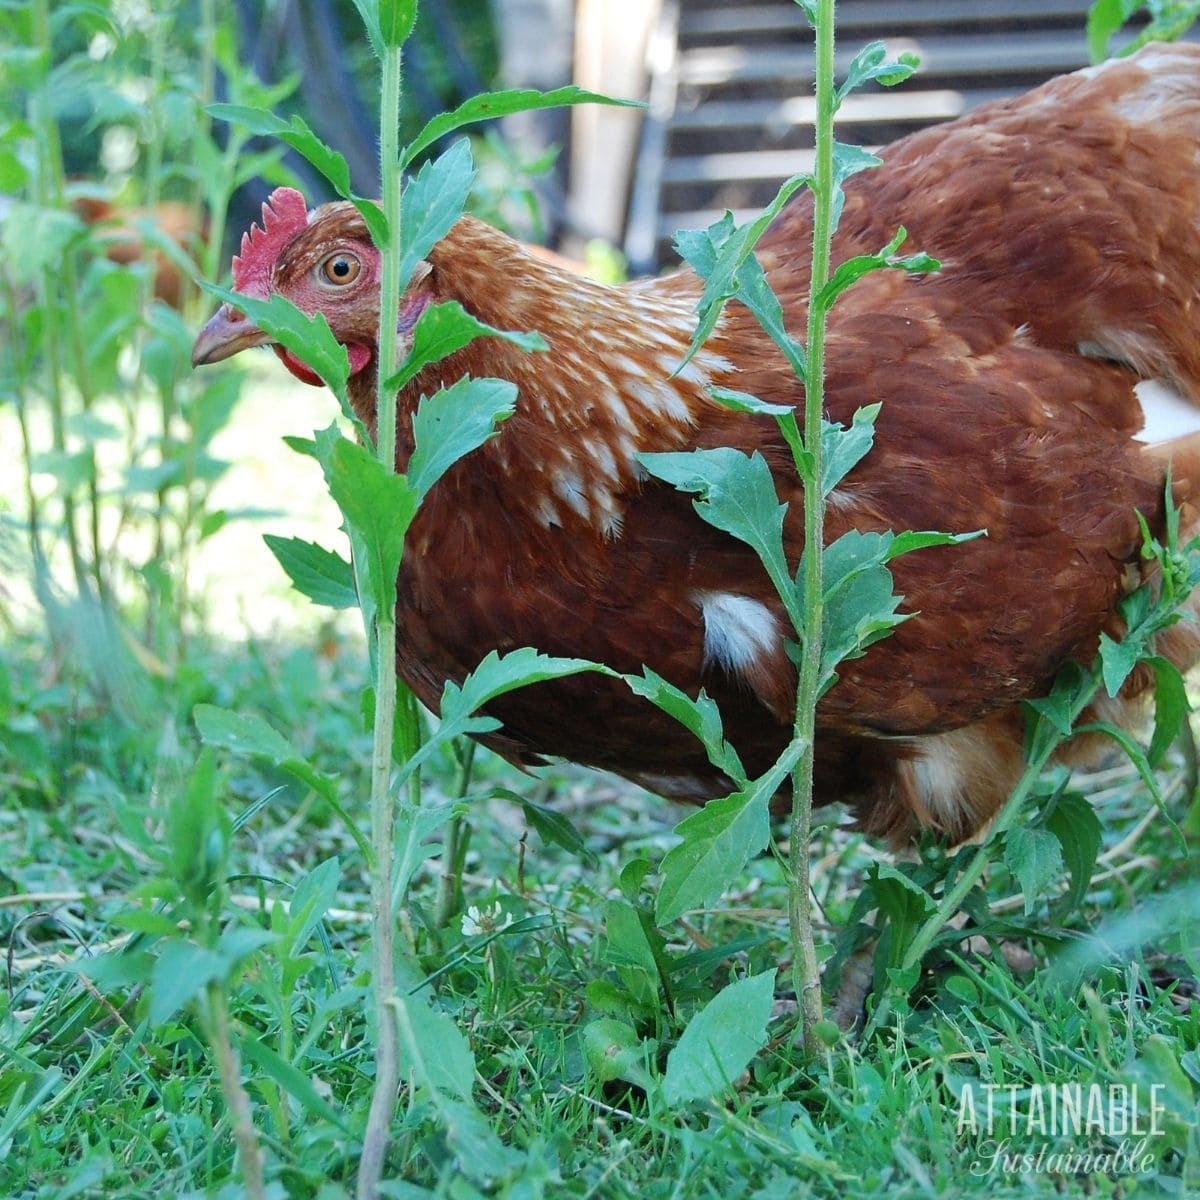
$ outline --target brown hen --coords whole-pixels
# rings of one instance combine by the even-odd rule
[[[846,424],[860,405],[882,401],[874,449],[828,498],[827,538],[852,530],[987,530],[986,538],[898,558],[892,568],[911,619],[840,672],[818,711],[817,798],[850,802],[865,829],[902,838],[924,823],[958,840],[974,832],[997,810],[1023,766],[1020,700],[1044,693],[1067,659],[1091,660],[1101,630],[1118,630],[1117,603],[1139,581],[1137,509],[1158,529],[1168,460],[1185,504],[1200,480],[1200,444],[1192,437],[1146,447],[1135,439],[1143,423],[1135,385],[1153,378],[1200,402],[1200,325],[1195,308],[1200,270],[1200,48],[1149,46],[1132,59],[1090,69],[905,139],[883,152],[884,166],[851,180],[833,261],[879,250],[901,224],[943,267],[926,277],[877,272],[850,289],[832,314],[828,342],[827,417]],[[420,396],[467,375],[509,378],[520,387],[516,412],[499,434],[437,484],[412,528],[397,595],[398,670],[426,704],[436,704],[446,679],[461,680],[489,651],[528,646],[636,672],[645,664],[693,695],[702,687],[719,702],[729,737],[753,774],[771,763],[789,739],[795,677],[785,646],[788,622],[752,550],[698,518],[688,497],[645,475],[638,453],[722,446],[762,451],[789,506],[785,542],[794,563],[802,547],[799,483],[773,420],[729,412],[709,397],[712,386],[733,387],[774,403],[803,404],[803,389],[743,306],[733,302],[703,349],[676,375],[695,325],[700,283],[691,272],[610,288],[566,272],[480,222],[464,217],[434,249],[402,300],[397,325],[406,334],[429,302],[454,300],[495,328],[541,332],[550,350],[533,356],[497,339],[483,339],[427,370],[399,395],[402,469],[412,451],[408,420]],[[670,797],[700,802],[729,788],[690,734],[616,681],[587,675],[532,686],[494,703],[504,731],[483,740],[521,765],[551,754],[611,770]],[[278,189],[234,262],[235,288],[248,295],[284,294],[307,312],[322,311],[351,356],[351,401],[369,427],[373,422],[380,259],[355,208],[340,202],[308,212],[298,193]],[[811,234],[809,201],[799,198],[776,220],[758,251],[794,336],[803,336]],[[195,361],[208,363],[269,339],[225,305],[196,340]],[[1200,644],[1191,620],[1166,636],[1158,650],[1186,668]],[[294,375],[320,382],[296,357],[274,347]],[[1120,720],[1131,696],[1107,704],[1105,715]]]

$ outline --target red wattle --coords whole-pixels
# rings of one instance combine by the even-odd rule
[[[272,348],[283,364],[294,376],[307,384],[319,387],[324,385],[324,380],[305,363],[278,343],[272,344]],[[366,367],[371,357],[371,351],[368,346],[358,343],[346,344],[350,365],[350,374],[354,375]]]

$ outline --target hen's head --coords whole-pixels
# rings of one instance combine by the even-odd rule
[[[347,348],[352,376],[366,370],[375,358],[379,304],[380,256],[358,211],[349,203],[328,204],[310,213],[303,196],[292,188],[278,187],[263,205],[261,224],[255,224],[243,235],[240,251],[232,263],[234,291],[264,301],[275,293],[285,297],[307,314],[323,313],[337,339]],[[273,341],[232,304],[223,304],[198,335],[192,351],[194,365],[220,361],[252,346],[270,344],[287,368],[301,380],[319,386],[323,381],[296,356]]]

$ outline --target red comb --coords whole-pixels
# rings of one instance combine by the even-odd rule
[[[232,259],[234,291],[266,299],[269,294],[273,268],[280,252],[289,241],[308,224],[307,202],[297,190],[281,186],[274,190],[262,207],[262,225],[252,224],[248,232],[243,235],[239,254]]]

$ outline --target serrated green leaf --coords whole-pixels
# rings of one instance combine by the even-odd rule
[[[358,601],[351,564],[336,553],[311,542],[295,537],[288,538],[266,534],[263,539],[297,590],[315,603],[338,609],[355,608]]]
[[[242,1032],[237,1041],[244,1058],[273,1080],[304,1109],[313,1116],[331,1123],[344,1131],[346,1126],[340,1113],[319,1094],[309,1077],[279,1055],[265,1043],[249,1032]]]
[[[890,545],[887,549],[885,561],[890,562],[901,556],[916,551],[935,547],[959,545],[988,535],[986,529],[960,534],[954,534],[932,531],[907,531],[894,535]]]
[[[531,648],[522,648],[502,655],[495,651],[488,654],[461,686],[450,679],[446,682],[440,704],[441,718],[419,750],[398,772],[398,782],[402,782],[426,762],[439,747],[458,736],[490,732],[500,728],[501,723],[494,717],[474,715],[491,701],[508,692],[532,684],[587,671],[613,676],[612,669],[587,660],[546,656]]]
[[[449,231],[462,215],[475,175],[469,142],[464,138],[457,141],[445,152],[436,159],[423,165],[405,188],[403,200],[404,221],[401,233],[401,255],[400,278],[402,288],[406,286],[416,266]]]
[[[356,552],[356,565],[363,574],[376,611],[390,612],[395,606],[396,582],[403,553],[405,535],[417,511],[419,496],[406,477],[392,472],[363,447],[327,429],[317,436],[318,454],[330,492],[346,520],[348,528],[362,550],[361,556]]]
[[[327,179],[339,196],[348,199],[352,193],[349,168],[344,156],[324,143],[300,116],[293,115],[290,122],[285,122],[270,111],[253,106],[214,103],[206,106],[206,111],[215,118],[241,125],[251,133],[278,138],[297,151]]]
[[[312,932],[336,899],[340,878],[340,860],[335,856],[322,862],[304,875],[291,894],[288,914],[289,954],[294,956],[300,953]]]
[[[208,745],[217,746],[237,754],[264,757],[279,765],[286,761],[301,757],[288,741],[262,718],[252,715],[246,715],[205,704],[195,706],[193,715],[202,738]]]
[[[200,280],[204,289],[246,314],[258,328],[300,358],[318,374],[338,397],[344,411],[351,412],[346,391],[350,370],[349,359],[345,348],[336,338],[322,312],[310,317],[277,292],[264,301]]]
[[[1101,844],[1102,826],[1093,808],[1086,798],[1076,793],[1068,791],[1058,796],[1046,822],[1046,827],[1059,841],[1063,859],[1070,875],[1069,904],[1072,909],[1081,905],[1087,893]]]
[[[205,112],[216,119],[242,126],[250,133],[260,136],[277,136],[288,127],[286,122],[267,109],[247,105],[224,103],[212,103],[205,106]]]
[[[698,305],[698,325],[680,367],[684,366],[701,347],[716,326],[726,301],[735,296],[746,304],[783,353],[798,376],[802,377],[806,367],[803,348],[787,333],[779,301],[767,283],[761,267],[754,255],[754,248],[772,221],[795,193],[810,182],[810,176],[794,176],[782,185],[773,200],[761,214],[753,220],[738,226],[730,212],[703,231],[680,231],[675,238],[675,249],[706,283]]]
[[[823,453],[822,494],[827,497],[838,484],[869,452],[873,444],[876,420],[883,406],[877,403],[856,410],[849,428],[822,420],[822,443]]]
[[[401,164],[407,166],[420,154],[445,135],[468,124],[492,120],[516,113],[586,103],[632,107],[645,107],[640,101],[618,99],[587,91],[572,85],[545,92],[529,89],[511,89],[481,94],[467,100],[451,112],[439,114],[430,120],[401,154]]]
[[[277,731],[260,717],[237,713],[211,705],[199,704],[193,710],[193,717],[201,737],[207,744],[228,750],[233,753],[266,759],[310,788],[327,803],[348,829],[368,862],[373,858],[367,840],[338,800],[336,778],[319,772]]]
[[[495,789],[493,793],[520,805],[528,822],[546,843],[556,845],[590,865],[594,865],[598,861],[596,856],[587,846],[579,832],[567,817],[557,810],[537,803],[530,799],[506,789]]]
[[[1147,757],[1151,767],[1158,767],[1170,746],[1174,743],[1185,726],[1191,707],[1185,682],[1178,668],[1172,662],[1156,655],[1145,662],[1153,669],[1155,676],[1154,713],[1154,730]]]
[[[394,1015],[402,1049],[401,1056],[402,1068],[412,1085],[426,1088],[439,1100],[445,1098],[468,1100],[473,1090],[475,1073],[475,1061],[465,1038],[453,1020],[445,1014],[432,1008],[421,995],[409,995],[402,992],[388,1001]]]
[[[1124,683],[1139,662],[1139,647],[1136,639],[1129,637],[1119,643],[1105,633],[1101,633],[1099,650],[1104,685],[1109,697],[1116,697]]]
[[[864,651],[911,616],[897,612],[902,599],[894,590],[894,580],[885,563],[894,538],[892,534],[850,530],[825,549],[825,600],[822,651],[822,678],[830,681],[839,662],[861,656]]]
[[[444,722],[456,722],[507,692],[535,683],[560,678],[585,671],[613,674],[608,668],[588,660],[547,656],[531,648],[524,648],[501,654],[492,650],[460,686],[449,680],[445,686],[441,703],[441,713]]]
[[[1088,682],[1080,666],[1071,660],[1062,667],[1056,676],[1050,694],[1043,698],[1033,699],[1023,702],[1049,724],[1055,734],[1065,737],[1070,736],[1077,705]]]
[[[385,382],[384,389],[389,392],[400,390],[427,366],[456,352],[482,336],[497,338],[515,345],[527,352],[548,350],[548,346],[539,333],[498,330],[469,314],[456,300],[430,305],[422,312],[413,331],[411,348],[401,368]]]
[[[919,66],[919,58],[909,53],[901,54],[897,59],[888,61],[886,45],[881,41],[874,41],[861,49],[855,56],[848,70],[846,78],[837,90],[835,103],[839,106],[848,94],[868,82],[874,81],[885,87],[894,86],[909,78]]]
[[[907,236],[907,230],[901,226],[889,244],[876,254],[855,256],[840,263],[819,294],[820,303],[827,308],[831,307],[836,299],[862,277],[879,270],[894,269],[916,274],[936,271],[940,265],[935,259],[923,252],[901,257],[896,252]]]
[[[726,987],[693,1016],[669,1055],[662,1084],[664,1098],[669,1105],[706,1099],[726,1091],[742,1073],[764,1044],[774,998],[775,968],[758,975],[740,980]]]
[[[442,476],[459,460],[480,447],[496,433],[498,423],[508,418],[515,410],[518,389],[512,382],[496,378],[464,379],[421,400],[413,419],[414,446],[407,472],[407,486],[419,505]]]
[[[652,475],[683,491],[698,494],[693,504],[697,513],[710,524],[744,541],[755,550],[794,621],[799,622],[799,612],[784,550],[783,529],[786,505],[780,503],[771,472],[762,456],[756,450],[751,456],[729,446],[688,452],[644,453],[637,456],[639,462]]]
[[[642,676],[626,675],[622,677],[635,694],[646,698],[693,733],[704,746],[710,761],[740,787],[747,782],[745,770],[735,749],[724,738],[722,720],[716,704],[702,689],[697,698],[693,699],[644,665]]]
[[[1094,0],[1088,11],[1086,28],[1089,57],[1092,64],[1099,64],[1109,57],[1111,37],[1121,29],[1130,16],[1145,4],[1145,0]]]
[[[382,251],[390,247],[390,229],[386,215],[377,202],[351,194],[350,200],[363,219],[374,243]]]
[[[700,811],[684,819],[674,830],[683,840],[662,859],[662,879],[655,911],[656,923],[662,927],[686,911],[707,906],[734,883],[751,857],[766,846],[769,836],[769,808],[773,797],[801,755],[802,745],[794,740],[767,772],[730,796],[708,802]]]
[[[379,19],[379,7],[376,0],[352,0],[359,14],[373,51],[377,59],[383,59],[385,49]]]
[[[1018,826],[1008,831],[1005,838],[1004,861],[1019,881],[1023,894],[1026,916],[1032,912],[1038,899],[1063,866],[1063,851],[1058,837],[1047,829]]]
[[[722,388],[710,388],[710,394],[715,401],[732,410],[777,417],[795,413],[794,406],[768,403],[751,394],[732,389]]]
[[[154,1026],[163,1023],[196,998],[209,982],[224,978],[230,966],[223,957],[214,952],[181,939],[167,943],[156,961],[151,973],[148,1018]]]
[[[426,804],[415,807],[402,798],[397,805],[395,818],[396,840],[398,851],[392,893],[399,898],[403,895],[418,867],[434,852],[435,848],[428,840],[430,836],[448,822],[459,808],[453,801],[438,805]],[[399,782],[408,777],[405,773]]]
[[[858,173],[881,165],[882,160],[875,155],[857,146],[840,143],[835,141],[833,149],[833,163],[834,185],[832,209],[832,226],[835,231],[839,225],[844,206],[844,185],[847,179]]]

